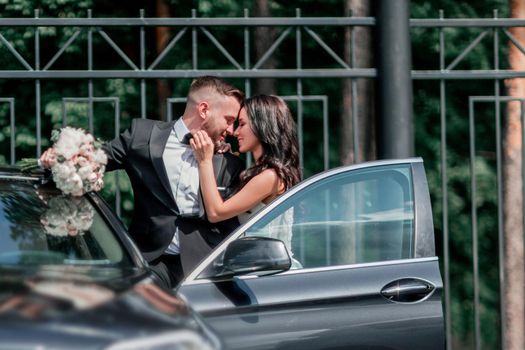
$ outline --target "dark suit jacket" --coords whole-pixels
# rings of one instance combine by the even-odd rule
[[[113,140],[102,146],[108,156],[107,171],[123,169],[127,172],[133,188],[134,196],[134,210],[129,232],[147,260],[151,261],[162,255],[172,240],[177,225],[180,235],[181,260],[186,274],[223,239],[239,225],[238,220],[235,218],[215,224],[208,223],[203,212],[198,218],[185,218],[179,216],[179,211],[174,199],[162,157],[165,146],[175,122],[165,122],[146,119],[134,119],[130,128]],[[243,161],[230,153],[222,155],[215,155],[213,159],[214,168],[219,187],[226,188],[221,193],[225,199],[235,192],[239,183],[239,176],[244,167]]]

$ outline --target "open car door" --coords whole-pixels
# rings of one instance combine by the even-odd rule
[[[212,252],[186,279],[177,290],[223,337],[226,349],[268,349],[272,348],[301,349],[337,348],[344,349],[444,349],[444,324],[441,300],[442,282],[434,246],[434,234],[429,191],[422,160],[410,159],[372,162],[330,170],[302,182],[255,215]]]

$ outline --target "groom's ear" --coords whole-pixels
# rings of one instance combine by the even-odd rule
[[[208,115],[209,111],[209,103],[205,101],[203,101],[199,103],[197,107],[198,109],[198,113],[202,120],[206,119]]]

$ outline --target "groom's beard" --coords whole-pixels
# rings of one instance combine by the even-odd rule
[[[218,141],[219,141],[221,135],[220,134],[215,125],[215,116],[213,115],[209,115],[204,121],[202,125],[201,126],[201,130],[205,131],[208,135],[213,141],[214,143]]]

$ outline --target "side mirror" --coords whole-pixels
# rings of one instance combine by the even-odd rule
[[[288,270],[291,266],[291,259],[283,241],[276,239],[264,237],[244,237],[230,243],[226,248],[223,259],[223,271],[219,276],[238,275],[256,273],[260,275],[272,274]]]

